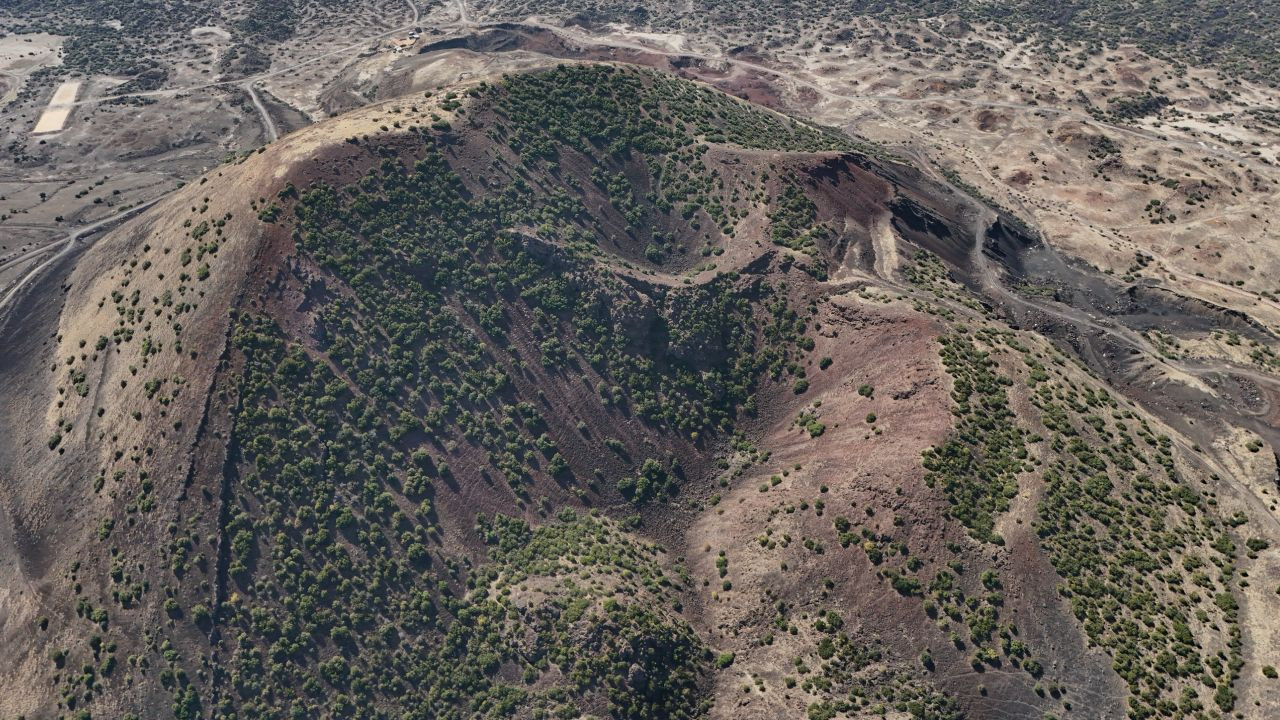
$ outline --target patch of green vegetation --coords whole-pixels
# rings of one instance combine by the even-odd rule
[[[239,501],[224,530],[231,543],[227,578],[242,601],[223,604],[219,624],[240,637],[226,668],[233,693],[221,701],[241,714],[297,707],[287,688],[306,687],[311,700],[332,708],[385,707],[407,717],[461,717],[502,715],[502,708],[539,707],[554,713],[606,698],[615,717],[692,716],[700,712],[694,691],[709,657],[689,628],[658,609],[671,606],[671,584],[653,559],[657,549],[635,545],[606,522],[563,512],[557,524],[536,528],[511,518],[478,516],[475,529],[489,547],[489,564],[469,573],[441,552],[436,502],[437,484],[453,477],[445,461],[422,448],[405,455],[396,449],[394,423],[410,422],[402,415],[385,415],[357,388],[352,388],[265,321],[244,318],[234,340],[246,359],[235,431],[245,466],[233,487]],[[520,605],[525,587],[554,588],[551,598]],[[526,687],[549,671],[562,680],[535,692]],[[593,636],[591,653],[573,643]],[[512,666],[524,682],[503,681]]]
[[[976,574],[957,559],[950,560],[944,569],[935,570],[931,580],[923,573],[925,561],[911,554],[907,544],[888,535],[861,528],[856,531],[849,518],[838,516],[833,521],[842,548],[857,544],[878,569],[877,574],[902,596],[920,598],[926,614],[937,622],[939,628],[948,632],[956,649],[970,649],[973,669],[980,672],[1001,666],[1004,660],[1035,677],[1040,677],[1043,671],[1041,663],[1032,656],[1031,649],[1022,641],[1017,626],[1001,622],[1001,609],[1004,605],[1003,586],[997,573],[989,567]],[[949,552],[958,551],[958,547],[948,543]],[[968,631],[964,636],[953,627]]]
[[[820,416],[818,410],[821,404],[820,402],[816,402],[804,410],[798,415],[793,424],[808,433],[809,437],[814,438],[818,437],[824,434],[826,430],[826,425],[820,421]]]
[[[1102,389],[1077,386],[1059,377],[1037,383],[1032,398],[1049,433],[1046,444],[1052,454],[1043,471],[1047,494],[1038,509],[1037,535],[1064,583],[1059,589],[1092,642],[1112,654],[1113,666],[1130,687],[1130,716],[1138,718],[1161,716],[1192,717],[1211,700],[1224,714],[1234,707],[1233,685],[1243,665],[1240,630],[1231,588],[1236,547],[1222,523],[1175,467],[1172,442]],[[1035,361],[1029,352],[1023,355],[1028,367]]]
[[[952,504],[951,515],[963,520],[977,538],[993,539],[994,522],[1020,487],[1041,477],[1045,488],[1035,527],[1040,543],[1063,580],[1058,590],[1082,625],[1089,640],[1111,654],[1115,671],[1129,684],[1129,717],[1197,717],[1209,706],[1228,713],[1235,705],[1233,686],[1243,664],[1234,595],[1236,542],[1228,532],[1237,521],[1223,522],[1175,467],[1173,442],[1101,388],[1068,378],[1067,361],[1052,349],[1031,349],[1015,332],[962,328],[944,339],[943,360],[956,383],[953,395],[956,429],[941,456],[936,448],[925,456],[935,485],[943,488]],[[963,293],[926,259],[917,263],[914,281],[948,303],[963,302]],[[1039,415],[1015,416],[1009,412],[1009,388],[1024,387]],[[932,591],[949,593],[944,572],[936,577]],[[935,594],[931,606],[949,614],[946,601]],[[879,544],[870,545],[869,555],[885,557]],[[974,668],[987,661],[983,652],[976,652]],[[1040,669],[1040,663],[1027,659],[1023,669]],[[1013,353],[1022,363],[1001,361]],[[855,538],[845,530],[842,544]],[[1001,630],[1005,646],[1014,646]]]
[[[1003,545],[1003,540],[995,531],[995,519],[1009,507],[1009,502],[1017,493],[1019,476],[1027,470],[1026,432],[1017,426],[1005,389],[1012,381],[996,372],[996,363],[965,333],[940,337],[942,360],[953,380],[952,399],[955,403],[952,413],[957,419],[953,433],[942,446],[925,451],[924,466],[929,471],[924,480],[931,487],[939,487],[951,503],[950,514],[966,526],[976,539]]]
[[[522,153],[554,160],[564,147],[590,153],[599,148],[611,155],[636,149],[648,155],[672,153],[700,142],[731,144],[745,148],[815,152],[820,151],[866,149],[845,135],[755,107],[710,88],[653,71],[604,65],[563,65],[550,71],[504,76],[502,82],[492,86],[512,146]]]
[[[895,669],[878,647],[861,644],[845,633],[843,616],[833,610],[820,610],[811,623],[818,640],[812,651],[793,659],[794,672],[799,675],[799,689],[822,699],[809,703],[806,713],[809,719],[827,719],[864,714],[882,714],[891,709],[919,720],[958,720],[965,715],[953,698],[912,677],[911,673]],[[778,613],[774,624],[780,630],[788,630],[787,604],[779,602],[774,606]]]
[[[1055,351],[1036,351],[1021,344],[1013,333],[983,329],[944,338],[943,360],[955,379],[956,431],[945,454],[934,450],[925,457],[934,480],[952,503],[951,512],[979,538],[989,539],[993,522],[1033,465],[1045,488],[1034,530],[1063,583],[1058,588],[1091,642],[1111,654],[1115,671],[1129,684],[1129,717],[1194,717],[1212,702],[1223,713],[1234,708],[1234,683],[1243,665],[1237,603],[1232,591],[1236,545],[1227,526],[1178,472],[1171,441],[1101,388],[1069,380]],[[1011,353],[1021,356],[1022,377],[1039,418],[1009,415],[1006,389],[1016,383],[1013,369],[1002,370],[997,358]],[[942,572],[931,587],[936,608],[946,611],[950,581]],[[1018,427],[1038,420],[1047,434],[1042,438]],[[1037,458],[1028,458],[1028,442],[1037,443]],[[993,612],[983,632],[996,627]],[[986,660],[975,652],[975,667]],[[983,585],[992,588],[984,572]]]
[[[481,564],[465,563],[445,543],[446,528],[472,525],[466,517],[441,517],[456,487],[505,481],[512,513],[550,515],[550,503],[531,489],[555,485],[584,499],[595,492],[645,508],[677,494],[684,474],[674,454],[637,450],[655,440],[730,434],[763,383],[803,375],[806,320],[788,305],[786,288],[729,273],[684,286],[633,286],[587,240],[605,234],[575,196],[584,183],[564,175],[559,186],[534,185],[496,164],[476,196],[449,163],[445,133],[413,128],[394,149],[377,141],[356,142],[370,169],[345,186],[319,183],[252,203],[261,220],[291,228],[306,275],[309,333],[305,338],[284,330],[275,316],[250,302],[234,318],[226,381],[233,419],[223,513],[212,564],[196,534],[175,530],[164,555],[179,587],[166,589],[165,610],[172,624],[191,623],[220,642],[219,691],[209,697],[188,681],[170,684],[179,718],[203,714],[270,718],[370,708],[395,717],[498,717],[523,707],[551,716],[577,716],[589,708],[606,708],[612,717],[693,717],[705,711],[699,686],[714,659],[669,608],[678,607],[675,584],[655,564],[656,549],[635,545],[605,521],[562,514],[559,523],[534,529],[518,519],[477,517],[473,531],[488,547]],[[573,66],[476,90],[471,110],[524,118],[521,102],[584,99],[598,116],[563,115],[559,124],[506,127],[536,161],[559,164],[570,151],[616,161],[619,168],[656,167],[688,144],[683,125],[647,115],[654,87],[676,93],[659,101],[709,103],[710,92],[636,71]],[[127,279],[113,297],[124,330],[140,332],[143,359],[163,350],[148,322],[166,309],[172,322],[195,282],[212,277],[223,230],[222,219],[188,223],[191,246],[178,248],[184,271],[153,313]],[[637,436],[597,437],[535,390],[584,382],[596,388],[596,414],[639,419]],[[717,99],[707,121],[719,123],[727,141],[750,142],[750,132],[824,139],[824,133]],[[629,471],[608,476],[568,449],[567,440],[592,443]],[[183,385],[180,378],[143,373],[142,392],[163,408]],[[616,174],[600,178],[621,206],[627,197]],[[132,597],[133,576],[121,569],[118,597]],[[117,346],[134,341],[117,332]]]
[[[236,25],[236,29],[248,38],[273,42],[283,41],[293,36],[296,30],[297,13],[294,0],[254,0],[245,16]]]
[[[1160,113],[1162,109],[1170,104],[1170,100],[1167,96],[1160,94],[1153,94],[1148,92],[1135,97],[1112,98],[1105,113],[1100,113],[1113,119],[1129,121]]]
[[[775,199],[769,217],[771,222],[770,237],[774,243],[791,249],[809,254],[816,254],[817,250],[816,242],[826,237],[829,232],[825,226],[817,223],[817,209],[815,203],[792,181],[784,183],[782,194]]]
[[[705,256],[719,253],[719,238],[734,236],[737,227],[764,194],[764,177],[728,178],[716,171],[706,158],[713,144],[743,148],[800,151],[866,151],[868,147],[844,135],[759,109],[710,89],[647,70],[606,66],[565,65],[549,71],[509,76],[479,92],[499,118],[491,133],[518,153],[520,166],[558,175],[585,156],[593,165],[589,180],[608,200],[625,232],[588,235],[593,242],[630,249],[627,256],[665,267],[670,259],[698,249]],[[697,243],[686,237],[682,246],[675,234],[688,235],[690,230],[704,233]],[[812,263],[810,272],[821,274],[822,263]],[[566,195],[578,195],[578,191],[572,181]],[[803,193],[794,189],[797,204],[804,201]],[[810,232],[812,228],[794,228],[796,233]]]
[[[912,262],[903,267],[903,273],[911,283],[928,292],[944,303],[941,307],[918,299],[914,301],[915,308],[920,311],[941,316],[946,319],[955,319],[955,314],[946,304],[958,304],[980,313],[984,311],[981,303],[970,294],[966,292],[950,279],[948,269],[937,256],[923,250],[916,252]]]
[[[538,219],[551,239],[567,240],[579,235],[581,217],[516,187],[471,201],[441,155],[428,146],[411,168],[388,159],[358,184],[343,191],[319,185],[304,194],[298,208],[302,231],[301,246],[340,277],[348,278],[356,294],[387,332],[387,339],[367,338],[375,347],[385,343],[395,361],[425,380],[434,374],[448,343],[472,348],[439,367],[448,371],[464,358],[481,380],[502,390],[506,375],[485,370],[494,363],[483,337],[505,338],[515,312],[542,338],[540,363],[557,372],[589,366],[621,389],[637,413],[656,424],[690,433],[728,427],[739,408],[753,405],[752,392],[762,373],[780,374],[805,323],[783,303],[770,303],[764,325],[757,322],[738,277],[725,274],[704,285],[670,291],[647,302],[666,310],[669,344],[655,352],[638,352],[610,310],[611,294],[619,290],[618,281],[588,259],[563,258],[573,273],[532,252],[530,241],[507,230]],[[354,327],[354,333],[334,336],[323,348],[354,377],[378,378],[377,367],[356,350],[363,347],[353,305],[339,302],[324,310],[326,325]],[[396,228],[420,227],[418,234],[408,237]],[[405,317],[424,318],[417,325],[404,321]],[[437,338],[426,342],[428,327]]]

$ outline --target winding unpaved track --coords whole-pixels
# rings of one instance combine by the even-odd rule
[[[412,14],[411,22],[367,38],[351,45],[315,56],[289,66],[265,72],[245,79],[215,82],[191,87],[172,88],[76,101],[67,105],[71,107],[94,104],[118,97],[160,97],[177,95],[202,89],[238,86],[246,91],[260,117],[264,131],[269,141],[275,141],[279,136],[278,129],[268,110],[258,94],[255,86],[264,80],[316,62],[320,60],[366,47],[369,43],[416,27],[422,15],[415,0],[406,0]],[[75,250],[80,239],[111,227],[153,206],[161,200],[163,196],[142,203],[73,231],[60,244],[52,243],[36,248],[0,262],[0,270],[16,265],[60,247],[57,253],[34,267],[6,289],[0,300],[0,329],[3,328],[6,311],[20,292],[46,269]],[[459,0],[460,22],[466,22],[465,2]]]
[[[269,143],[278,140],[279,134],[276,126],[268,111],[255,88],[255,82],[247,82],[242,86],[248,94],[254,106],[258,112],[261,118],[264,131]]]
[[[0,328],[2,328],[6,310],[25,286],[51,265],[75,250],[79,239],[110,228],[157,204],[163,198],[157,198],[139,204],[108,217],[78,229],[67,236],[62,242],[59,251],[29,271],[11,286],[0,300]],[[11,260],[10,264],[48,251],[59,246],[55,244],[50,244],[26,253],[17,259]]]
[[[976,234],[975,244],[970,253],[970,260],[977,273],[983,291],[1007,303],[1060,320],[1078,327],[1083,327],[1111,338],[1127,348],[1137,350],[1160,364],[1178,372],[1197,377],[1208,377],[1224,374],[1240,376],[1262,385],[1268,385],[1280,391],[1280,378],[1224,360],[1211,362],[1174,360],[1167,357],[1142,334],[1125,327],[1102,320],[1085,311],[1060,303],[1044,302],[1023,296],[1009,289],[1000,277],[999,270],[983,251],[982,242],[986,229],[994,219],[994,211],[976,220],[972,229]]]
[[[1057,303],[1040,302],[1020,295],[1008,288],[999,278],[999,272],[981,248],[986,228],[994,218],[994,212],[976,219],[974,225],[975,241],[970,260],[978,273],[983,290],[1005,302],[1059,319],[1076,327],[1084,327],[1112,338],[1124,346],[1138,351],[1176,372],[1196,377],[1220,377],[1224,375],[1242,377],[1261,385],[1267,385],[1280,393],[1280,378],[1222,360],[1207,362],[1182,362],[1165,357],[1141,334],[1126,328],[1101,323],[1084,311]],[[1280,532],[1280,519],[1270,508],[1268,502],[1211,455],[1203,452],[1175,433],[1174,441],[1183,452],[1184,459],[1221,478],[1233,496],[1249,508],[1253,517],[1264,518]],[[1272,402],[1264,393],[1264,409],[1257,411],[1240,410],[1242,415],[1269,416]],[[1162,414],[1152,408],[1146,409],[1158,418]],[[1135,403],[1143,404],[1131,397]]]
[[[279,137],[278,129],[266,106],[262,101],[257,89],[265,79],[306,65],[327,57],[349,51],[353,48],[366,46],[369,42],[416,27],[420,20],[420,11],[414,0],[406,0],[411,10],[412,18],[410,23],[367,39],[359,44],[347,48],[313,57],[288,67],[251,77],[243,81],[240,86],[246,91],[259,115],[264,132],[268,142],[275,142]],[[460,15],[459,24],[468,25],[465,0],[457,0]],[[212,87],[225,84],[220,83],[203,87]]]
[[[0,271],[19,265],[34,257],[41,255],[51,250],[56,247],[56,243],[50,243],[33,248],[14,256],[0,261]],[[45,226],[32,226],[25,228],[19,225],[14,227],[28,229],[38,229],[40,230],[49,229]]]
[[[0,77],[9,79],[1,85],[6,89],[5,94],[0,99],[0,108],[2,108],[17,98],[21,83],[18,75],[7,71],[0,71]]]

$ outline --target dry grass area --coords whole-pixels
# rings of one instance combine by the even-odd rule
[[[701,621],[714,642],[737,653],[732,670],[717,677],[717,705],[712,717],[768,718],[800,716],[820,695],[786,687],[785,676],[795,676],[794,658],[811,659],[821,637],[803,618],[815,618],[828,608],[842,612],[848,631],[910,655],[913,647],[945,643],[945,637],[930,638],[922,612],[878,580],[870,562],[842,550],[831,541],[833,517],[850,516],[892,533],[894,517],[911,516],[910,544],[926,555],[945,533],[937,521],[942,506],[918,500],[927,496],[916,460],[923,449],[942,442],[951,424],[945,409],[949,382],[932,352],[938,330],[929,319],[904,307],[865,303],[853,292],[834,300],[821,318],[823,333],[815,355],[834,358],[828,370],[809,367],[814,382],[806,395],[776,398],[776,418],[760,442],[774,452],[769,462],[736,479],[689,529],[686,541],[694,580],[703,586]],[[802,627],[798,635],[777,630],[770,597],[788,603],[788,620]],[[816,438],[794,419],[805,411],[814,411],[827,429]],[[724,552],[731,589],[725,590],[715,562]],[[875,398],[861,397],[856,390],[865,383],[875,387]],[[826,547],[820,555],[805,544],[816,540]],[[876,413],[874,427],[866,422],[867,413]]]
[[[0,113],[18,97],[30,73],[43,67],[59,64],[58,50],[65,38],[42,33],[31,34],[7,34],[0,38]]]

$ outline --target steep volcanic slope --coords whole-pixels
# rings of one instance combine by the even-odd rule
[[[1212,469],[1175,433],[1107,389],[1040,337],[1008,328],[950,275],[972,277],[971,256],[995,218],[981,205],[849,140],[655,72],[574,64],[399,100],[310,128],[208,176],[94,247],[72,273],[57,332],[30,333],[3,351],[2,534],[17,562],[0,566],[2,660],[0,714],[121,717],[851,717],[892,712],[916,717],[1195,716],[1271,701],[1240,675],[1275,650],[1253,633],[1276,599],[1239,581],[1244,572],[1276,576],[1255,554],[1280,538],[1249,511],[1213,497]]]

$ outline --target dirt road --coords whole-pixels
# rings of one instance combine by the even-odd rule
[[[8,261],[8,265],[49,251],[60,246],[58,252],[29,271],[9,287],[0,299],[0,327],[2,329],[5,311],[24,287],[52,264],[76,250],[78,241],[93,234],[109,229],[155,205],[163,198],[155,198],[132,207],[79,229],[66,236],[60,245],[52,244],[32,250]]]
[[[266,107],[261,100],[254,86],[254,81],[244,83],[243,87],[248,94],[254,106],[260,115],[264,131],[268,142],[274,142],[279,136],[277,128]]]

